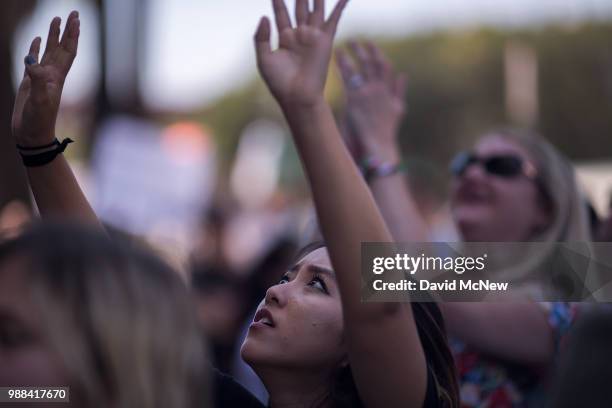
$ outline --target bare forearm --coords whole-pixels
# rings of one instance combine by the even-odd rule
[[[370,183],[370,187],[377,204],[388,227],[393,237],[396,242],[421,242],[428,241],[429,237],[429,229],[427,224],[421,215],[408,187],[404,175],[400,173],[392,175],[373,179]]]
[[[36,37],[31,43],[29,52],[25,59],[25,74],[20,85],[14,107],[12,121],[13,135],[21,152],[30,155],[31,162],[34,154],[38,156],[37,162],[46,163],[38,167],[27,167],[27,175],[41,216],[46,219],[56,218],[77,220],[102,227],[79,186],[65,158],[61,153],[50,162],[46,161],[51,153],[63,152],[66,146],[53,143],[56,122],[60,104],[63,86],[77,53],[80,30],[79,12],[73,10],[68,17],[63,35],[60,41],[61,20],[58,16],[52,20],[43,56],[39,58],[42,38]]]
[[[553,355],[553,348],[552,331],[546,320],[545,314],[538,304],[531,302],[522,303],[452,303],[440,304],[443,313],[449,334],[457,338],[476,350],[503,359],[519,363],[536,365],[548,363]]]
[[[337,25],[347,0],[339,0],[327,21],[324,18],[324,1],[315,1],[313,14],[294,29],[283,0],[274,0],[274,7],[279,35],[279,50],[272,51],[270,41],[270,23],[266,18],[262,19],[255,36],[259,68],[272,93],[280,103],[290,126],[310,184],[321,227],[335,271],[342,302],[349,358],[358,389],[366,407],[421,405],[426,375],[423,353],[410,305],[361,303],[361,281],[359,272],[361,260],[361,243],[365,241],[390,241],[391,237],[370,192],[345,148],[335,124],[331,110],[324,100],[323,96],[333,41]],[[390,339],[403,345],[397,350],[379,346],[381,339]],[[308,1],[300,0],[296,3],[296,14],[307,15]],[[371,349],[373,353],[367,354],[359,351]],[[415,386],[404,387],[406,382]]]
[[[346,137],[358,146],[358,155],[391,165],[398,165],[402,159],[397,141],[400,125],[406,109],[405,96],[406,79],[404,75],[395,73],[390,62],[379,48],[372,43],[350,42],[351,53],[341,49],[337,50],[337,62],[344,82],[347,99],[346,113],[348,126]],[[396,242],[413,242],[426,241],[428,237],[428,229],[401,174],[390,175],[370,179],[371,190],[386,223]]]
[[[348,305],[365,307],[360,300],[360,279],[355,279],[360,269],[360,260],[361,242],[389,242],[391,238],[372,196],[344,145],[336,127],[331,110],[325,102],[320,103],[308,108],[286,108],[285,113],[293,133],[307,175],[309,179],[320,225],[336,270],[344,299]],[[343,276],[348,271],[352,276]]]
[[[40,167],[28,167],[27,172],[33,194],[41,216],[45,219],[61,219],[78,220],[102,228],[101,224],[82,191],[72,171],[63,155],[59,155],[52,162]]]
[[[310,183],[319,220],[336,274],[342,300],[345,325],[347,333],[349,353],[356,381],[360,388],[365,406],[393,406],[417,405],[422,402],[426,383],[426,363],[410,304],[386,303],[365,303],[361,302],[360,255],[362,242],[389,242],[391,237],[368,188],[344,145],[336,127],[331,110],[326,104],[322,103],[315,107],[307,109],[284,109],[294,135]],[[382,384],[371,383],[373,374]],[[383,337],[388,344],[380,348],[380,342]],[[407,381],[413,386],[404,387]]]

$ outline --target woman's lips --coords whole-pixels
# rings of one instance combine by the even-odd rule
[[[478,203],[482,202],[487,201],[488,196],[485,190],[481,187],[474,184],[465,184],[460,186],[456,194],[456,198],[461,201],[472,203]]]
[[[253,320],[253,324],[250,326],[258,325],[268,327],[275,327],[275,323],[271,313],[270,314],[269,310],[264,307],[264,308],[258,310]]]

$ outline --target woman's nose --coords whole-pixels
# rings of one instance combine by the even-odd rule
[[[486,171],[481,163],[472,163],[467,167],[463,173],[460,178],[466,180],[478,180],[482,179],[486,177]]]
[[[284,284],[277,284],[271,287],[266,291],[265,302],[266,305],[270,305],[274,304],[283,307],[286,303],[287,294],[286,294],[289,284],[288,282]]]

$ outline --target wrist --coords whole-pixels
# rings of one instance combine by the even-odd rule
[[[70,138],[66,138],[61,143],[58,139],[54,138],[52,142],[46,145],[28,146],[17,144],[17,149],[22,159],[23,163],[26,167],[38,167],[43,166],[51,162],[59,155],[63,153],[68,145],[73,142]]]
[[[397,132],[381,126],[357,126],[353,125],[355,134],[362,150],[362,157],[374,156],[382,160],[392,162],[397,162],[401,161],[401,155],[399,147],[396,142]]]
[[[321,98],[314,101],[314,100],[307,103],[301,102],[292,102],[280,103],[281,109],[283,113],[290,125],[292,124],[301,127],[306,126],[319,121],[321,117],[331,114],[331,108],[324,98]]]
[[[374,144],[366,144],[364,147],[364,158],[373,157],[382,162],[397,163],[401,162],[401,156],[399,148],[393,144],[388,145],[382,144],[372,145]]]
[[[322,94],[311,98],[278,98],[278,102],[282,110],[286,113],[307,113],[311,112],[318,111],[328,106],[327,102]]]
[[[54,132],[46,132],[31,136],[21,135],[17,134],[15,138],[17,145],[26,148],[36,148],[40,146],[45,146],[50,144],[54,142],[55,138]]]
[[[367,156],[358,164],[366,181],[369,183],[377,179],[404,173],[405,171],[405,165],[401,160],[391,161],[386,161],[376,156]]]

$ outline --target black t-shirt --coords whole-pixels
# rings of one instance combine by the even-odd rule
[[[232,408],[236,407],[253,408],[265,408],[263,404],[241,385],[232,378],[232,377],[222,373],[216,369],[214,369],[213,375],[215,398],[215,408]]]
[[[214,368],[213,376],[214,378],[215,408],[232,408],[236,407],[245,408],[265,408],[263,404],[241,385],[235,381],[232,377],[222,373]],[[427,383],[426,394],[423,408],[441,408],[442,406],[438,397],[434,378],[428,366],[427,373]]]

